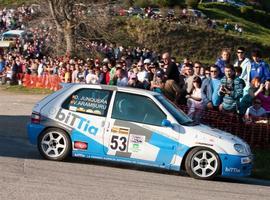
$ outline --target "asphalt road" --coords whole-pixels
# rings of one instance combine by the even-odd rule
[[[183,174],[153,169],[146,169],[142,167],[137,167],[93,160],[71,159],[65,162],[55,162],[43,160],[40,156],[36,148],[28,143],[25,129],[33,104],[44,96],[36,95],[19,95],[7,93],[0,91],[0,200],[16,199],[21,200],[66,199],[115,199],[119,200],[134,199],[176,199],[193,200],[202,199],[209,200],[213,199],[217,200],[230,199],[230,200],[251,199],[257,200],[270,199],[270,182],[248,178],[234,179],[227,179],[219,178],[214,181],[203,181],[192,179]]]

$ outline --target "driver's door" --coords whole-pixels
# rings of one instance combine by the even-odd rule
[[[176,151],[178,143],[177,142],[177,138],[173,139],[170,132],[174,131],[170,128],[161,126],[163,120],[168,118],[166,115],[152,99],[146,96],[120,92],[116,92],[111,116],[108,120],[108,127],[105,131],[104,136],[104,145],[108,156],[112,156],[126,160],[130,160],[134,162],[162,166],[167,166],[173,163],[174,155]]]

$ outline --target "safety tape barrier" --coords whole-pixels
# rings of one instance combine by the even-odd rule
[[[28,88],[42,88],[49,89],[55,91],[59,90],[60,88],[61,79],[60,78],[58,75],[41,75],[43,76],[25,74],[22,80],[22,85]]]

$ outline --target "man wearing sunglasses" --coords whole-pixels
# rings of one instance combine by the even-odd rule
[[[234,62],[234,67],[240,67],[242,68],[242,72],[239,78],[243,79],[245,83],[244,94],[244,95],[248,93],[248,90],[250,86],[250,80],[251,82],[250,75],[251,67],[251,63],[250,59],[245,56],[245,48],[243,47],[239,47],[237,50],[237,59],[235,63]]]

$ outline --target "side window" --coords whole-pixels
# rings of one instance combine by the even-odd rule
[[[160,109],[150,98],[143,96],[125,93],[119,92],[118,91],[115,98],[112,116],[113,119],[117,119],[142,123],[154,125],[159,126],[161,126],[162,120],[166,119],[167,117],[166,116]]]
[[[91,114],[99,116],[106,116],[110,101],[112,93],[112,91],[104,90],[93,89],[89,89],[85,88],[86,89],[80,89],[76,91],[63,103],[62,107],[65,109],[72,111],[84,113]]]

